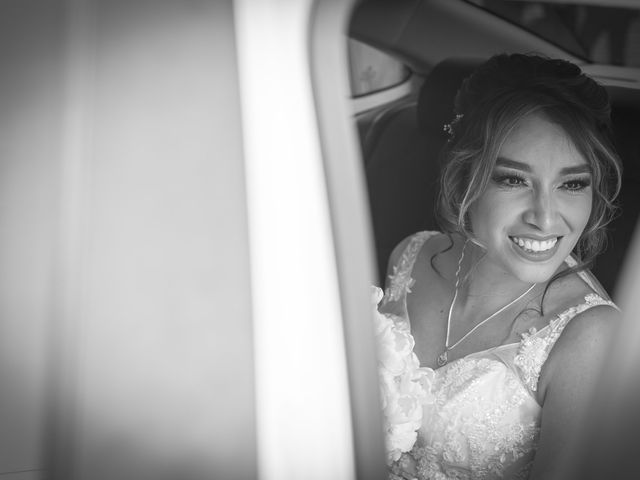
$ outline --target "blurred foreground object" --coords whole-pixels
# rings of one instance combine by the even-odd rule
[[[610,360],[603,370],[600,385],[594,402],[593,411],[588,425],[586,425],[574,458],[570,462],[569,470],[571,474],[565,477],[577,480],[638,478],[640,452],[640,323],[637,318],[640,307],[640,240],[637,229],[620,283],[620,294],[617,302],[623,311],[623,319],[616,338],[611,348]]]

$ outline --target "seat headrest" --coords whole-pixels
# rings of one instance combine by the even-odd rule
[[[443,130],[444,124],[450,123],[454,118],[453,109],[455,96],[463,80],[471,74],[486,59],[476,58],[449,58],[437,64],[426,77],[419,93],[417,108],[418,125],[422,132],[441,135],[446,139],[446,134]]]

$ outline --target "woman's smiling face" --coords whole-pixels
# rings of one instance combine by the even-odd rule
[[[506,273],[524,282],[545,282],[553,275],[577,243],[589,219],[592,206],[591,168],[561,127],[540,114],[531,114],[519,121],[500,149],[492,175],[485,191],[468,211],[474,238],[487,249],[485,260],[493,263]]]

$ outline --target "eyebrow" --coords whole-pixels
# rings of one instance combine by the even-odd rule
[[[531,173],[532,169],[528,164],[507,158],[503,157],[498,157],[496,161],[496,167],[502,167],[516,169],[524,172]],[[561,175],[592,173],[591,167],[587,164],[581,164],[577,165],[563,168],[560,172]]]

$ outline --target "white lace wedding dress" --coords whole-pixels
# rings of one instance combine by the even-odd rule
[[[541,369],[551,349],[567,324],[575,315],[596,305],[614,305],[610,301],[595,293],[587,295],[583,302],[564,311],[543,328],[525,333],[519,342],[500,346],[472,354],[435,369],[420,366],[413,350],[414,343],[406,307],[406,297],[413,283],[411,276],[415,258],[426,240],[440,232],[420,232],[413,236],[395,267],[387,289],[380,303],[380,309],[393,314],[377,316],[376,332],[381,350],[381,381],[387,445],[392,478],[457,479],[527,478],[535,455],[541,412],[535,393]],[[581,277],[592,286],[588,274]]]

